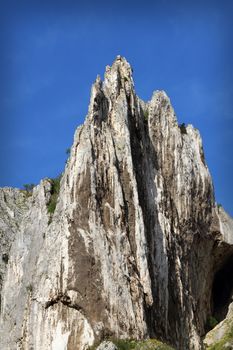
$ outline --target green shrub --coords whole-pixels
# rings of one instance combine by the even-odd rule
[[[27,197],[32,195],[33,188],[35,187],[35,184],[31,183],[27,184],[24,184],[23,186],[23,190],[21,191],[25,193]]]
[[[55,196],[51,196],[51,198],[49,202],[47,207],[48,209],[48,213],[53,214],[55,210],[56,206],[57,198]]]
[[[147,109],[145,109],[143,113],[144,113],[144,118],[147,122],[149,115],[149,110]]]
[[[24,184],[23,186],[25,191],[26,190],[28,192],[32,192],[32,191],[35,186],[35,184],[31,183],[27,184]]]
[[[58,176],[58,177],[50,179],[51,185],[51,195],[48,203],[47,204],[47,208],[49,215],[50,213],[50,218],[49,223],[51,223],[52,216],[55,211],[58,197],[59,196],[60,186],[61,175]]]
[[[180,124],[179,127],[182,135],[183,134],[187,134],[186,126],[185,123]]]
[[[215,317],[211,316],[207,319],[207,326],[210,330],[212,329],[219,323]]]
[[[113,343],[117,346],[119,350],[131,350],[135,349],[136,341],[132,340],[114,340]]]

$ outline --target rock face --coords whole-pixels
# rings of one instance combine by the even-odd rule
[[[31,197],[25,198],[23,210],[18,209],[18,191],[1,189],[1,217],[10,216],[10,220],[4,219],[1,224],[1,244],[7,240],[9,260],[0,271],[4,281],[1,296],[1,327],[0,348],[4,350],[26,349],[61,350],[86,349],[96,341],[109,337],[142,339],[148,337],[159,337],[169,342],[177,349],[201,349],[203,337],[208,330],[207,323],[208,317],[217,314],[224,318],[229,304],[233,285],[222,300],[218,287],[219,271],[228,271],[223,279],[227,283],[227,273],[232,272],[233,240],[233,223],[223,209],[216,206],[211,178],[205,161],[199,132],[191,126],[179,126],[169,99],[164,91],[155,91],[150,102],[144,103],[135,94],[131,68],[124,58],[118,56],[111,68],[107,67],[103,83],[98,76],[92,88],[89,110],[84,124],[76,130],[70,157],[61,180],[60,191],[54,215],[48,213],[48,204],[52,194],[51,182],[45,179],[34,189]],[[4,192],[9,194],[13,209],[4,204]]]
[[[9,253],[11,245],[14,240],[17,233],[18,233],[22,218],[27,213],[28,207],[27,194],[24,192],[16,189],[10,188],[4,188],[0,190],[0,292],[1,292],[3,281],[3,277],[6,271],[9,258]],[[1,303],[1,293],[0,295],[0,305]]]

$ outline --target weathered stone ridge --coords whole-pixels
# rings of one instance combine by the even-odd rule
[[[3,287],[1,295],[1,349],[85,350],[95,342],[109,337],[143,339],[149,337],[158,337],[170,343],[177,349],[202,349],[202,338],[208,330],[207,323],[209,317],[215,314],[226,316],[232,290],[221,305],[217,296],[216,280],[220,269],[229,268],[233,250],[233,230],[232,219],[215,202],[212,181],[205,161],[200,133],[192,126],[179,126],[169,99],[164,91],[155,91],[150,102],[142,102],[135,93],[131,67],[125,59],[119,56],[111,67],[107,66],[103,83],[98,76],[93,85],[88,113],[84,124],[76,130],[70,156],[62,177],[58,201],[53,216],[47,212],[51,193],[51,183],[45,179],[34,189],[31,197],[25,199],[25,204],[19,215],[12,214],[13,235],[8,244],[9,261],[0,272],[3,277]],[[2,241],[12,232],[5,223],[1,227]],[[5,215],[9,210],[1,203],[1,212]],[[16,198],[12,212],[18,212]]]

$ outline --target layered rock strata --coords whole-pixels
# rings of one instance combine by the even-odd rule
[[[93,85],[88,114],[83,125],[76,130],[69,160],[62,177],[59,196],[54,214],[48,213],[48,205],[51,195],[51,181],[43,180],[33,191],[32,196],[25,199],[25,210],[10,218],[14,224],[13,240],[6,268],[3,272],[3,286],[1,294],[1,349],[8,350],[21,349],[84,350],[95,342],[108,337],[142,339],[148,337],[158,337],[169,342],[177,349],[202,349],[202,338],[208,330],[207,319],[216,312],[223,317],[230,302],[226,296],[222,306],[215,288],[218,271],[229,265],[233,251],[233,223],[222,208],[216,207],[212,182],[205,160],[199,131],[191,126],[179,126],[169,99],[163,90],[154,92],[151,101],[146,103],[139,99],[135,93],[131,67],[124,58],[118,56],[112,66],[106,68],[104,82],[98,77]],[[2,237],[9,234],[11,229],[6,225],[1,225]],[[1,205],[1,212],[6,213],[8,209]],[[13,212],[18,211],[15,201]]]

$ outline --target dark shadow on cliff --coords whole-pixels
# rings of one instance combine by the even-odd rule
[[[153,304],[148,306],[146,294],[144,297],[145,310],[148,328],[150,337],[159,337],[171,341],[167,334],[167,319],[168,311],[167,306],[168,294],[167,296],[168,288],[167,282],[168,276],[168,264],[166,252],[166,248],[162,249],[164,242],[164,235],[158,219],[158,210],[156,201],[157,195],[157,190],[155,182],[156,174],[158,170],[158,160],[156,152],[149,135],[148,117],[142,108],[136,109],[133,115],[130,107],[131,105],[130,96],[128,96],[128,118],[133,166],[137,183],[139,202],[142,211],[148,250],[148,265],[152,286]]]
[[[216,273],[214,277],[212,293],[213,316],[220,322],[225,318],[227,313],[229,304],[232,302],[233,286],[233,255],[231,255],[220,269]]]

